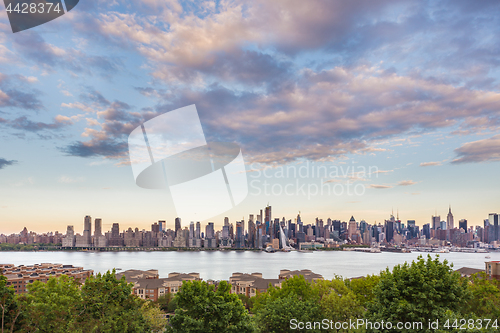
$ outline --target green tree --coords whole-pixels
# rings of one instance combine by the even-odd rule
[[[379,284],[374,288],[374,300],[368,304],[367,319],[372,322],[389,321],[394,323],[399,322],[414,322],[418,321],[424,323],[421,332],[431,332],[427,327],[429,322],[437,320],[443,321],[448,310],[456,314],[464,314],[465,305],[470,298],[470,292],[467,285],[467,281],[461,278],[458,272],[454,272],[446,260],[440,263],[438,255],[434,260],[429,255],[426,261],[421,255],[410,265],[406,264],[394,266],[392,272],[388,269],[381,273]],[[401,332],[416,332],[412,329],[407,330],[402,328]]]
[[[0,300],[1,322],[1,332],[13,332],[17,321],[19,317],[20,313],[20,308],[17,302],[14,289],[7,286],[7,279],[4,275],[0,275]]]
[[[257,326],[259,332],[271,333],[286,332],[319,332],[319,330],[295,330],[291,328],[292,319],[298,322],[307,322],[322,321],[322,317],[320,304],[321,288],[313,288],[312,284],[305,280],[303,276],[296,276],[283,282],[281,288],[270,287],[266,293],[261,294],[256,297],[252,311],[255,315],[254,320]]]
[[[143,303],[141,310],[143,315],[145,319],[148,324],[151,333],[161,333],[165,331],[168,320],[164,317],[165,313],[161,311],[158,305],[150,301]]]
[[[367,275],[366,277],[349,280],[345,280],[346,284],[354,293],[356,298],[360,305],[366,308],[367,304],[374,299],[374,295],[373,291],[375,287],[380,281],[380,277],[377,275]]]
[[[72,278],[63,275],[56,278],[50,278],[47,283],[36,281],[28,286],[28,294],[20,301],[24,314],[24,319],[22,322],[22,332],[46,332],[61,333],[74,331],[76,326],[77,308],[81,301],[79,286]]]
[[[141,300],[132,294],[132,285],[127,283],[124,277],[120,280],[116,280],[115,270],[101,275],[100,273],[87,279],[82,287],[81,292],[82,299],[79,317],[79,329],[83,332],[87,333],[96,332],[146,332],[152,329],[143,314],[142,307],[145,301]]]
[[[171,313],[175,311],[177,307],[177,298],[174,297],[174,294],[170,293],[166,293],[158,298],[159,299],[155,302],[159,307],[160,309],[166,313]]]
[[[202,333],[208,332],[219,333],[242,333],[253,332],[250,318],[248,313],[237,295],[230,293],[230,285],[223,280],[214,291],[214,286],[210,285],[203,281],[184,281],[182,286],[176,296],[178,307],[175,311],[175,314],[170,321],[171,326],[167,330],[171,332],[193,333],[197,332]]]
[[[484,272],[472,275],[468,289],[472,292],[472,298],[468,303],[469,311],[480,317],[500,318],[500,296],[499,281],[495,280],[490,280]]]
[[[320,304],[322,311],[323,317],[333,321],[333,322],[342,321],[347,321],[350,319],[354,319],[361,318],[364,312],[364,308],[360,303],[354,292],[348,287],[343,279],[339,277],[337,277],[330,281],[326,280],[319,281],[314,284],[314,288],[320,289],[320,298],[321,296]]]

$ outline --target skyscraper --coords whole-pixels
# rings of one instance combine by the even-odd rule
[[[459,228],[463,229],[465,232],[466,233],[468,232],[467,228],[468,228],[467,224],[467,220],[465,219],[461,219],[459,222]]]
[[[271,220],[272,216],[271,211],[271,206],[268,205],[265,209],[265,218],[266,234],[270,235],[271,233],[270,228],[272,228],[271,223],[272,222]]]
[[[496,241],[500,240],[499,237],[499,214],[495,213],[490,213],[488,218],[489,222],[491,237],[492,235],[493,239],[489,239],[489,242]]]
[[[88,245],[86,246],[91,246],[92,242],[92,240],[91,235],[92,237],[91,230],[91,216],[85,216],[84,221],[84,227],[83,234],[84,242]]]
[[[158,221],[159,227],[159,231],[161,232],[165,232],[166,230],[166,221]]]
[[[447,216],[447,228],[450,229],[454,229],[454,219],[453,215],[451,211],[451,206],[450,204],[449,211],[449,212]]]
[[[102,234],[102,219],[95,219],[94,222],[94,236],[101,236]]]
[[[432,229],[435,230],[440,227],[440,216],[432,216]]]
[[[175,234],[176,238],[180,230],[182,230],[181,225],[181,218],[179,217],[178,216],[175,220]]]

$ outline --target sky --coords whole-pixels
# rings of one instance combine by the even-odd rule
[[[299,212],[304,223],[313,223],[316,217],[348,221],[351,216],[369,223],[382,223],[393,211],[402,221],[415,220],[418,226],[429,222],[435,213],[445,220],[450,204],[456,220],[467,219],[470,225],[482,225],[490,212],[500,212],[500,22],[500,1],[445,1],[355,0],[309,1],[283,0],[269,1],[83,0],[70,12],[48,23],[13,34],[3,4],[0,14],[0,233],[20,232],[24,226],[36,232],[65,231],[67,225],[74,225],[77,232],[82,231],[84,215],[102,218],[105,231],[116,221],[122,228],[135,227],[149,229],[153,222],[164,219],[172,229],[177,215],[170,190],[149,190],[136,185],[130,164],[127,140],[129,133],[146,121],[173,110],[195,103],[207,141],[234,142],[241,147],[248,178],[248,196],[237,206],[207,220],[220,226],[227,215],[232,222],[254,215],[270,203],[274,217],[294,219]]]

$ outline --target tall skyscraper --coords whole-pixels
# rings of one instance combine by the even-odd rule
[[[271,235],[271,232],[273,231],[269,230],[273,227],[271,225],[272,223],[271,218],[272,220],[271,206],[268,205],[265,209],[265,218],[266,234]]]
[[[198,220],[198,222],[196,222],[195,234],[195,238],[198,239],[202,238],[201,237],[201,224]]]
[[[440,216],[432,216],[432,229],[435,230],[440,227],[440,220],[441,222]]]
[[[454,219],[453,215],[451,211],[451,206],[450,204],[449,211],[449,212],[447,216],[447,228],[450,229],[454,229]]]
[[[236,231],[235,244],[236,248],[243,248],[244,246],[244,229],[243,231],[244,225],[244,221],[239,221],[237,222],[236,223]]]
[[[96,218],[95,221],[95,227],[94,236],[101,236],[102,234],[102,219],[100,218]]]
[[[158,221],[159,227],[160,232],[165,232],[166,230],[166,221],[160,221],[162,220]]]
[[[459,222],[459,228],[463,229],[465,232],[466,233],[468,232],[467,228],[468,228],[467,224],[467,220],[465,219],[461,219]]]
[[[490,232],[493,239],[489,239],[489,242],[496,241],[500,240],[499,237],[499,214],[495,213],[490,213],[488,219],[491,232]]]
[[[175,234],[176,238],[178,234],[182,229],[181,224],[181,218],[179,217],[178,216],[175,220]]]
[[[83,234],[84,242],[88,245],[86,246],[91,246],[92,242],[92,240],[91,235],[92,237],[91,230],[91,216],[85,216],[84,221],[84,227]]]

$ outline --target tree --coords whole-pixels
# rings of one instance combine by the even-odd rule
[[[321,288],[313,288],[312,284],[305,280],[303,276],[295,276],[283,282],[281,288],[270,287],[266,293],[261,294],[256,297],[252,312],[255,314],[254,319],[259,332],[273,333],[276,332],[301,332],[301,330],[291,330],[291,321],[294,319],[300,322],[313,322],[322,320],[320,301]],[[319,330],[306,330],[309,332],[319,332]]]
[[[374,295],[373,291],[375,286],[379,283],[380,277],[377,275],[368,275],[365,277],[345,281],[347,286],[352,290],[356,298],[360,305],[366,308],[367,304],[374,299]]]
[[[144,301],[132,295],[132,285],[127,283],[124,277],[120,280],[116,280],[115,270],[101,275],[100,273],[87,279],[81,290],[82,299],[79,318],[79,329],[83,332],[126,332],[130,333],[135,332],[146,332],[151,329],[141,310],[143,305]]]
[[[175,299],[174,294],[173,294],[169,292],[159,297],[155,302],[159,307],[159,308],[165,312],[171,312],[175,311],[176,306],[177,302]]]
[[[469,289],[472,294],[471,300],[468,303],[469,311],[480,317],[500,318],[500,295],[499,282],[496,280],[490,280],[484,272],[472,275],[470,282]]]
[[[146,301],[142,306],[141,310],[145,319],[148,324],[150,328],[149,332],[154,333],[161,333],[165,331],[167,323],[167,319],[164,318],[165,313],[161,311],[158,305],[150,301]]]
[[[429,255],[426,261],[421,255],[410,265],[406,264],[394,266],[392,272],[388,269],[381,273],[380,281],[374,289],[374,300],[368,304],[367,319],[372,322],[389,321],[393,323],[398,322],[414,322],[419,321],[423,323],[423,332],[427,331],[428,323],[437,320],[443,320],[447,311],[457,314],[464,314],[465,304],[470,298],[470,294],[466,280],[461,278],[459,273],[453,271],[446,260],[440,263],[438,255],[434,260]],[[415,330],[402,329],[401,332],[415,332]]]
[[[58,332],[63,333],[75,330],[77,313],[77,308],[81,301],[79,286],[72,278],[65,275],[56,278],[52,277],[45,283],[38,280],[28,286],[28,294],[20,301],[24,314],[24,319],[22,322],[22,332]]]
[[[223,280],[214,291],[214,286],[202,281],[184,281],[182,286],[176,296],[178,306],[172,319],[168,331],[173,332],[193,333],[197,332],[230,333],[242,333],[253,332],[250,318],[247,311],[236,294],[230,294],[230,285]]]
[[[20,309],[18,304],[16,300],[15,292],[13,288],[7,286],[7,278],[0,274],[0,299],[1,321],[1,332],[3,333],[8,331],[13,332],[17,320],[20,314]]]
[[[320,290],[320,304],[322,311],[323,317],[333,321],[334,322],[342,321],[347,321],[350,319],[354,319],[361,318],[364,311],[364,309],[354,292],[347,286],[345,281],[341,277],[337,277],[330,281],[326,280],[319,281],[315,283],[314,288]]]

